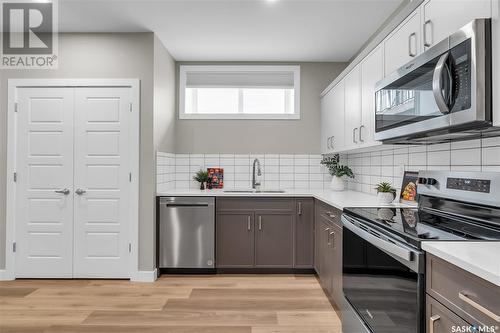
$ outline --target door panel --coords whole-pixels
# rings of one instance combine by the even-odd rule
[[[366,146],[371,146],[375,142],[374,138],[375,128],[375,84],[384,77],[383,58],[383,51],[382,47],[380,47],[367,57],[366,57],[361,66],[362,70],[361,88],[362,90],[361,106],[362,110],[362,128],[360,128],[360,141],[364,141],[361,143]]]
[[[314,199],[308,198],[301,198],[296,200],[296,208],[297,210],[295,232],[295,268],[309,268],[313,267],[314,259]]]
[[[16,277],[21,278],[39,277],[67,278],[72,277],[73,197],[73,90],[66,88],[18,88],[17,93],[17,100],[19,104],[17,135],[17,171],[18,175],[16,193]],[[68,189],[68,194],[56,193],[55,190]]]
[[[293,267],[293,215],[289,213],[280,213],[256,212],[255,260],[255,267]]]
[[[332,136],[330,152],[338,152],[345,149],[345,142],[344,138],[345,128],[345,81],[341,81],[337,86],[332,89],[332,115],[330,121],[328,125],[330,129],[330,135]]]
[[[254,266],[254,229],[253,212],[249,211],[245,212],[219,212],[217,216],[217,236],[216,240],[217,244],[217,253],[216,266],[219,268],[239,267],[246,268],[250,268]]]
[[[476,18],[489,18],[492,14],[492,0],[429,0],[422,5],[423,44],[425,50],[431,47],[455,32]]]
[[[121,278],[129,276],[128,256],[129,200],[128,194],[130,165],[129,156],[129,118],[130,88],[76,88],[75,93],[75,173],[74,178],[75,190],[80,189],[86,192],[81,194],[75,193],[74,236],[75,255],[74,277],[82,278],[86,277]]]
[[[420,45],[421,43],[420,33],[421,29],[420,16],[420,9],[417,8],[401,25],[397,27],[390,37],[384,42],[385,72],[385,76],[389,75],[394,71],[408,62],[421,53]]]
[[[361,82],[361,66],[357,65],[345,78],[345,134],[345,148],[350,149],[357,147],[359,143],[359,128],[361,124]]]

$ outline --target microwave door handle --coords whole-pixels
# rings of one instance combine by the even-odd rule
[[[448,114],[450,111],[449,107],[446,101],[441,88],[443,83],[442,80],[443,74],[442,76],[444,70],[448,70],[446,61],[447,62],[449,55],[448,51],[441,56],[434,70],[433,75],[432,85],[433,93],[436,103],[441,113]]]

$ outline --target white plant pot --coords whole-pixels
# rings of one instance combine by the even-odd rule
[[[395,194],[391,192],[378,192],[377,197],[378,195],[378,200],[379,204],[385,205],[389,204],[393,202],[395,198]]]
[[[333,176],[330,186],[330,188],[334,191],[344,191],[346,187],[346,180],[342,177]]]

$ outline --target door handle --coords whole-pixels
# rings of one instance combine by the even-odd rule
[[[429,42],[427,39],[427,26],[429,25],[431,29],[431,34],[432,32],[433,27],[432,25],[432,21],[430,20],[426,20],[423,27],[423,32],[424,46],[426,47],[430,47],[432,44],[432,42]]]
[[[262,230],[262,216],[259,216],[259,228],[258,226],[259,230]]]
[[[331,137],[328,137],[327,140],[327,148],[328,150],[331,149],[330,141]]]
[[[469,296],[462,292],[459,292],[459,298],[477,310],[481,312],[497,322],[500,322],[500,315],[496,314],[490,310],[479,304],[471,299]]]
[[[331,136],[330,139],[330,149],[332,149],[333,151],[334,147],[333,145],[334,145],[333,139],[334,141],[334,136]]]
[[[440,318],[440,316],[438,315],[434,315],[429,318],[429,329],[430,327],[429,333],[434,333],[434,326],[435,322],[439,320]]]
[[[302,215],[302,202],[298,202],[298,215]]]
[[[356,138],[356,134],[357,128],[353,128],[353,143],[357,143]]]
[[[437,105],[441,113],[448,114],[450,111],[447,99],[450,94],[450,90],[452,86],[452,76],[447,64],[447,61],[449,56],[449,52],[447,52],[441,56],[433,72],[432,87],[433,94]],[[446,100],[441,88],[442,86],[442,75],[444,70],[446,70],[449,78]]]
[[[332,238],[332,239],[333,241],[329,243],[331,244],[334,249],[335,247],[335,237]],[[331,236],[334,236],[335,235],[335,231],[334,233],[333,231],[329,233],[329,238],[330,240]]]
[[[359,142],[364,143],[364,141],[362,137],[362,129],[366,127],[363,125],[362,124],[359,128]]]
[[[330,238],[328,233],[330,229],[331,228],[327,228],[324,230],[327,234],[327,245],[330,246]]]
[[[53,192],[57,193],[67,195],[71,192],[70,191],[68,188],[65,188],[60,190],[56,190]]]
[[[251,229],[251,218],[249,215],[247,218],[247,230],[250,231]]]
[[[79,188],[74,192],[78,195],[82,195],[86,193],[86,191],[80,188]]]
[[[408,38],[408,55],[411,57],[415,57],[416,55],[416,51],[414,52],[412,52],[412,38],[415,38],[416,41],[416,35],[416,33],[414,32],[410,34]],[[416,42],[415,41],[415,46],[416,44]]]

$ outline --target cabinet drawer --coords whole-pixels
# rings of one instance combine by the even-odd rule
[[[225,197],[223,198],[217,198],[217,211],[222,211],[253,210],[259,209],[260,210],[275,210],[293,211],[295,210],[293,198],[281,198],[259,197],[246,198],[238,197]]]
[[[336,208],[322,202],[318,200],[316,200],[315,208],[315,212],[316,216],[322,216],[324,217],[331,222],[336,224],[336,225],[342,227],[341,220],[342,211]]]
[[[492,326],[499,325],[500,319],[500,287],[488,282],[445,261],[432,255],[428,254],[426,265],[426,285],[427,293],[443,304],[448,308],[473,325],[480,325]]]
[[[458,327],[462,328],[471,327],[468,323],[445,307],[437,301],[428,295],[426,295],[426,332],[431,333],[440,333],[461,332],[465,332],[465,330],[457,330]]]

